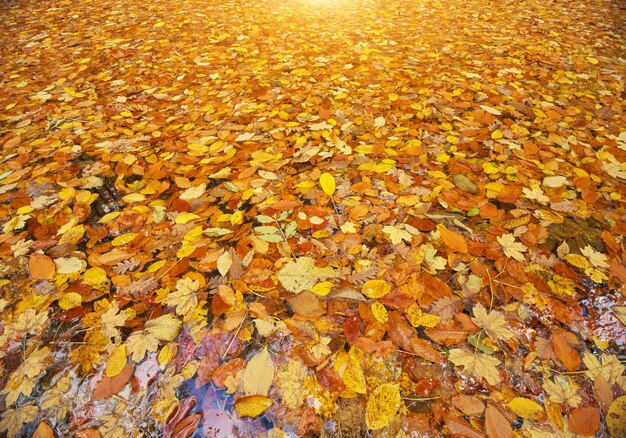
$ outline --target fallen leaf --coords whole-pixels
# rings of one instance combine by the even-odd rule
[[[374,430],[379,430],[389,426],[396,416],[402,404],[402,401],[398,385],[386,383],[377,387],[368,397],[366,408],[366,424],[369,429]]]
[[[274,379],[275,369],[272,359],[267,348],[265,348],[250,359],[243,373],[243,390],[246,395],[256,395],[267,396]]]
[[[322,189],[328,196],[332,196],[334,194],[336,187],[336,183],[334,178],[331,174],[324,172],[326,173],[322,173],[319,179],[320,185]]]
[[[509,421],[493,404],[489,404],[486,409],[485,416],[485,432],[488,438],[513,438],[514,434],[513,429]]]
[[[570,410],[568,422],[569,430],[574,433],[587,436],[593,436],[599,427],[601,416],[601,412],[598,408],[592,407],[579,407],[581,408],[576,408],[571,411]]]
[[[252,395],[249,396],[237,398],[234,405],[236,411],[240,417],[257,417],[260,415],[273,405],[273,401],[268,397],[260,395]]]
[[[501,362],[496,358],[476,352],[470,352],[460,349],[450,349],[448,359],[457,366],[463,366],[463,373],[478,379],[485,379],[490,385],[498,385],[502,380],[502,379],[497,367]]]
[[[36,280],[41,279],[52,279],[56,271],[56,265],[53,259],[43,254],[38,253],[34,253],[30,256],[28,265],[30,274],[32,278]]]
[[[533,400],[523,397],[517,397],[512,399],[512,400],[505,405],[517,415],[525,419],[538,420],[544,417],[544,411],[542,406]]]

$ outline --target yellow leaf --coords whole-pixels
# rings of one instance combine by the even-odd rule
[[[159,341],[154,335],[146,331],[131,333],[126,342],[126,346],[131,358],[131,360],[137,363],[143,360],[147,352],[154,352],[158,349]]]
[[[372,430],[378,430],[389,426],[396,416],[398,411],[402,405],[402,401],[398,385],[390,384],[382,384],[374,390],[368,399],[366,409],[366,423],[368,428]]]
[[[360,363],[361,361],[356,347],[352,347],[349,353],[344,351],[339,353],[335,362],[334,368],[339,375],[343,380],[347,388],[350,390],[360,394],[365,394],[367,390],[367,386],[365,377]]]
[[[198,219],[201,217],[197,215],[192,213],[184,212],[186,213],[181,213],[176,216],[175,220],[176,224],[185,224],[193,220]]]
[[[256,417],[260,415],[271,406],[272,406],[273,402],[271,399],[265,396],[257,395],[251,395],[253,396],[241,397],[236,400],[234,405],[235,409],[240,417]]]
[[[238,225],[243,223],[244,213],[244,212],[240,210],[233,213],[230,217],[230,221],[232,225]]]
[[[64,310],[68,310],[81,305],[82,303],[82,296],[79,294],[74,292],[70,292],[63,295],[59,300],[59,307]]]
[[[382,323],[386,323],[388,320],[388,313],[386,308],[383,304],[378,301],[374,301],[371,306],[371,310],[374,316],[378,322]]]
[[[334,285],[332,282],[328,281],[322,281],[318,283],[310,290],[314,293],[319,296],[324,296],[328,295]]]
[[[145,330],[161,341],[166,341],[171,342],[177,337],[182,325],[182,322],[172,314],[166,314],[162,316],[145,322]]]
[[[107,276],[106,271],[102,268],[98,267],[94,267],[85,271],[83,282],[84,284],[92,286],[98,286],[107,280]]]
[[[63,234],[59,241],[60,244],[75,244],[79,242],[82,238],[85,232],[85,227],[81,224],[70,228],[67,232]]]
[[[462,350],[457,348],[449,351],[449,359],[455,366],[463,366],[463,374],[469,376],[473,377],[479,380],[484,379],[491,385],[498,385],[502,380],[500,373],[497,367],[502,363],[498,359],[481,353]]]
[[[491,138],[494,139],[498,139],[503,138],[504,135],[500,129],[497,129],[491,133]]]
[[[161,368],[161,369],[165,369],[169,364],[175,356],[177,352],[177,344],[173,342],[167,344],[162,348],[157,357],[158,362]]]
[[[121,246],[126,244],[134,240],[137,235],[137,233],[126,233],[118,236],[111,241],[111,245],[114,246]]]
[[[105,372],[106,376],[110,377],[114,377],[120,374],[126,365],[127,363],[127,355],[125,343],[113,349],[107,361]]]
[[[118,217],[121,213],[117,211],[116,211],[104,215],[103,217],[99,219],[98,223],[105,223],[109,222],[114,219]]]
[[[336,187],[336,183],[334,177],[330,174],[325,172],[320,176],[319,181],[323,191],[329,196],[331,196],[334,194]]]
[[[499,172],[500,172],[500,168],[498,165],[491,162],[487,162],[482,164],[482,166],[485,173],[490,174],[495,174]]]
[[[177,258],[181,259],[187,257],[193,253],[196,249],[196,247],[192,245],[185,245],[178,250],[176,254]]]
[[[542,406],[536,402],[528,398],[522,397],[516,397],[507,404],[507,407],[513,411],[517,415],[525,419],[539,420],[543,418],[544,414],[544,411]]]
[[[159,28],[165,26],[166,23],[161,21],[162,22],[158,22],[153,25],[153,28]]]
[[[418,326],[424,326],[422,327],[432,328],[439,324],[441,320],[440,316],[426,313],[428,314],[424,314],[419,318],[418,322]]]
[[[586,258],[581,255],[575,254],[568,254],[565,258],[566,261],[572,265],[576,267],[581,269],[585,269],[590,267],[590,263],[589,262]]]
[[[243,377],[243,390],[246,395],[258,395],[267,396],[274,380],[275,368],[267,347],[265,348],[251,358],[244,370]]]
[[[370,298],[380,298],[388,294],[391,290],[391,284],[384,280],[377,280],[370,280],[365,283],[362,288],[362,293],[366,296]]]
[[[388,96],[389,100],[393,102],[393,101],[397,101],[399,97],[396,93],[389,93]]]

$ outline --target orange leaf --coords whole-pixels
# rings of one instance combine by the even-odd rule
[[[568,423],[570,432],[582,435],[594,435],[599,425],[601,416],[600,409],[593,407],[583,407],[574,409],[570,413]]]
[[[514,438],[513,430],[509,421],[494,405],[490,404],[487,407],[485,415],[485,432],[488,438]]]
[[[441,234],[442,239],[447,246],[456,251],[467,253],[468,251],[467,243],[462,235],[456,232],[449,230],[443,225],[439,224],[437,228]]]
[[[563,333],[555,333],[552,338],[553,348],[557,357],[568,371],[572,372],[579,368],[581,361],[579,354],[570,344]]]
[[[104,376],[98,383],[93,392],[92,401],[106,399],[118,393],[129,381],[133,373],[134,369],[134,365],[126,365],[126,366],[121,373],[114,377],[110,377]]]
[[[29,259],[29,269],[31,277],[36,280],[43,279],[51,279],[54,275],[56,270],[56,266],[53,259],[43,254],[37,253],[33,253]]]
[[[52,428],[44,421],[42,421],[37,428],[33,434],[31,438],[54,438],[55,436]]]

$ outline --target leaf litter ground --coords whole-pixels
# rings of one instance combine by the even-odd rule
[[[560,1],[254,0],[239,2],[34,1],[2,2],[0,120],[0,310],[0,433],[10,436],[242,436],[488,436],[626,436],[624,353],[626,314],[625,222],[626,134],[624,95],[625,12],[621,3],[607,0]]]

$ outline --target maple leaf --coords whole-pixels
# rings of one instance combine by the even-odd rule
[[[51,416],[60,422],[64,418],[65,418],[72,405],[72,400],[70,391],[72,386],[72,381],[73,377],[72,374],[61,377],[56,383],[54,387],[45,392],[41,397],[39,405],[41,410],[47,411],[48,419]]]
[[[285,289],[291,292],[296,293],[306,290],[311,290],[319,281],[337,277],[337,271],[331,267],[318,268],[315,264],[315,260],[310,257],[300,257],[295,261],[291,261],[284,266],[277,274],[278,279]]]
[[[437,250],[430,244],[424,244],[419,248],[419,252],[423,255],[423,259],[426,263],[428,268],[427,272],[434,274],[439,270],[443,270],[447,264],[447,260],[440,256],[436,256]]]
[[[126,349],[128,354],[130,354],[132,360],[137,363],[143,360],[147,352],[154,352],[158,349],[159,341],[155,335],[146,331],[134,332],[129,336],[126,342]]]
[[[581,254],[583,254],[589,261],[593,265],[600,268],[608,268],[609,266],[607,262],[607,256],[597,251],[591,246],[587,244],[586,248],[580,249]]]
[[[495,310],[488,313],[484,307],[479,303],[473,308],[474,316],[472,319],[473,322],[484,330],[491,339],[509,339],[515,335],[509,330],[507,321],[505,319],[503,313]]]
[[[145,330],[161,341],[172,341],[177,337],[181,327],[182,322],[174,316],[169,314],[167,314],[160,317],[147,321],[144,326]]]
[[[23,425],[34,421],[38,415],[38,408],[31,404],[11,409],[8,409],[2,414],[0,422],[0,432],[6,433],[6,436],[11,437],[19,436],[22,429]]]
[[[0,394],[6,396],[5,400],[7,405],[12,405],[17,401],[20,395],[30,396],[35,386],[35,381],[45,370],[49,364],[53,362],[53,357],[50,355],[51,351],[47,346],[32,352],[17,368],[11,375],[6,386]]]
[[[550,380],[545,381],[542,386],[545,392],[547,393],[550,400],[555,403],[567,403],[569,406],[574,408],[579,406],[582,402],[582,398],[578,393],[579,386],[569,378],[562,376],[555,376],[554,381]]]
[[[172,306],[176,308],[175,311],[177,315],[186,315],[193,311],[198,305],[198,299],[195,292],[198,290],[200,285],[199,280],[193,280],[187,277],[177,281],[175,291],[171,292],[166,296],[164,301],[168,306]]]
[[[524,261],[525,259],[523,252],[526,252],[527,248],[524,244],[515,241],[515,237],[511,234],[504,234],[501,236],[497,237],[497,240],[501,245],[506,256],[514,259],[520,261]]]
[[[541,188],[537,186],[530,189],[524,187],[522,190],[526,198],[531,200],[535,200],[542,204],[546,204],[550,202],[550,198],[547,196],[545,194]]]
[[[403,228],[399,226],[385,226],[382,230],[388,237],[393,245],[399,245],[403,240],[409,243],[411,242],[412,237],[411,233],[410,233]]]
[[[457,366],[464,366],[463,372],[468,375],[477,379],[484,379],[491,385],[498,385],[502,380],[502,379],[497,367],[501,363],[498,359],[476,352],[469,352],[462,349],[450,349],[448,359]]]
[[[612,385],[619,382],[623,378],[622,374],[626,368],[615,355],[611,355],[603,353],[601,358],[602,362],[599,361],[594,355],[589,352],[585,352],[583,356],[583,361],[589,370],[585,373],[592,381],[599,375],[603,377],[608,383]]]
[[[110,302],[106,299],[102,299],[94,304],[94,312],[89,313],[83,317],[82,322],[84,326],[94,328],[99,328],[102,333],[102,335],[108,338],[117,338],[120,334],[118,327],[123,326],[127,319],[134,317],[134,311],[131,310],[119,312],[119,306],[117,301]]]

